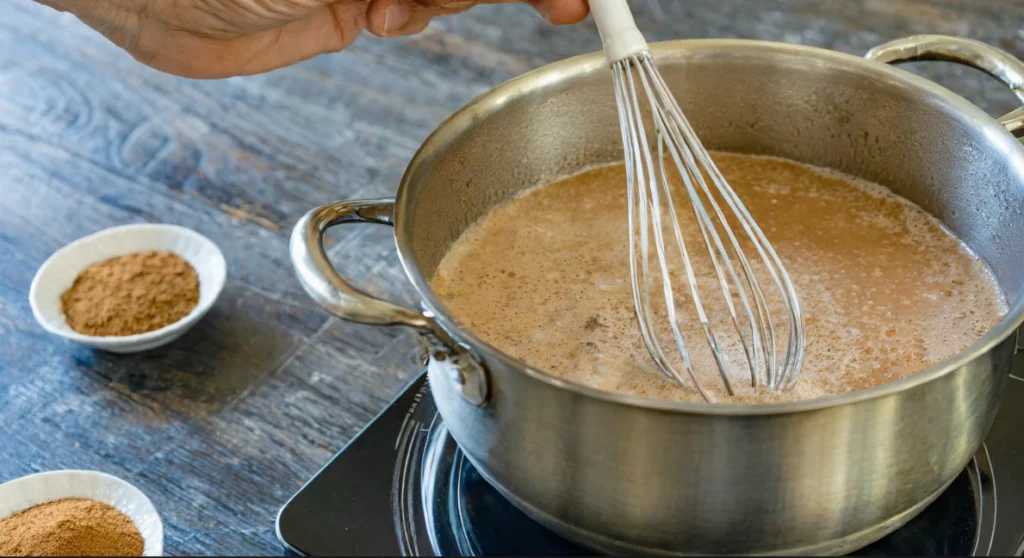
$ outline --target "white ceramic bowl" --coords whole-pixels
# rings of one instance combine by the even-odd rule
[[[49,257],[38,270],[31,285],[29,297],[33,314],[42,327],[51,333],[91,347],[117,353],[132,353],[151,349],[174,341],[188,331],[211,307],[223,288],[226,277],[226,264],[222,252],[212,241],[196,232],[180,226],[156,224],[138,224],[110,228],[79,239],[62,248]],[[128,336],[91,336],[76,332],[67,325],[61,306],[61,296],[72,284],[82,270],[90,265],[115,257],[143,251],[170,251],[187,260],[197,271],[200,285],[200,298],[195,308],[181,320],[154,331]]]
[[[161,556],[163,552],[163,525],[158,513],[150,500],[140,491],[128,482],[108,474],[94,471],[72,470],[62,470],[28,475],[0,485],[0,520],[39,504],[69,498],[88,498],[111,505],[129,517],[135,524],[144,540],[144,556]]]

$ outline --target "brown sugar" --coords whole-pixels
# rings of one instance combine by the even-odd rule
[[[199,282],[196,270],[185,260],[172,252],[141,252],[111,259],[89,266],[79,274],[74,283],[61,297],[62,308],[69,326],[76,332],[96,336],[121,336],[139,334],[155,330],[180,320],[191,312],[199,301]]]
[[[110,505],[93,500],[76,498],[59,500],[35,506],[0,521],[0,556],[141,556],[144,549],[144,542],[138,529],[130,518]]]

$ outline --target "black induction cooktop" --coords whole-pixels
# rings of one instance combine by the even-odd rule
[[[423,373],[312,479],[280,511],[276,530],[287,551],[292,554],[345,556],[386,555],[466,556],[479,555],[582,555],[595,553],[561,538],[524,515],[485,481],[456,446],[435,408]],[[1017,429],[1024,428],[1024,359],[1018,358],[995,424],[971,463],[936,501],[907,524],[885,538],[852,554],[860,556],[958,556],[1021,555],[1024,550],[1024,440]]]

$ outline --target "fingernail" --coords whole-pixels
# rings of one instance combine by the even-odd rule
[[[390,33],[398,31],[404,27],[408,21],[410,16],[409,8],[400,2],[396,2],[388,7],[385,12],[384,33]]]

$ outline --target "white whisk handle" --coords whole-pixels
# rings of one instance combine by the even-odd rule
[[[602,39],[604,50],[610,63],[614,63],[629,57],[649,50],[648,44],[634,22],[633,16],[626,0],[589,0],[590,8]]]

